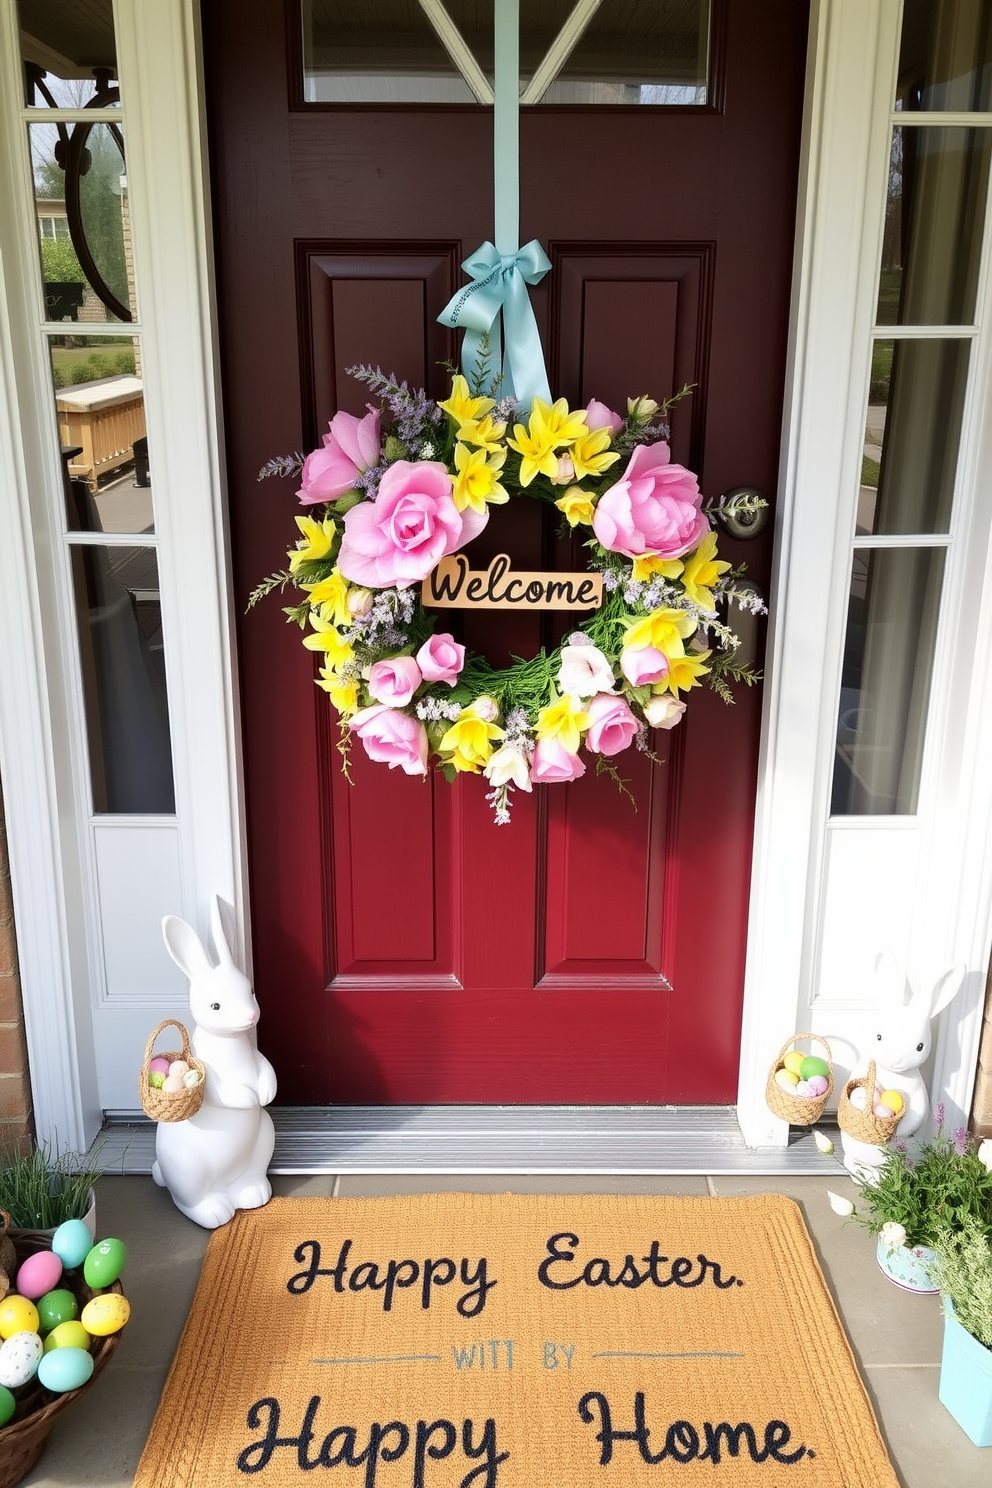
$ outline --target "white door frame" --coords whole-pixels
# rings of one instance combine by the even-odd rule
[[[763,1105],[768,1059],[807,1016],[824,1028],[864,1010],[865,993],[845,1000],[820,986],[825,804],[846,596],[850,520],[860,453],[866,361],[887,165],[887,131],[897,47],[900,0],[813,0],[778,527],[756,830],[739,1101],[740,1124],[750,1145],[781,1145],[788,1131]],[[126,117],[131,208],[141,309],[148,429],[155,460],[158,543],[177,791],[176,823],[183,912],[203,929],[208,895],[219,890],[237,906],[243,934],[247,883],[234,632],[222,463],[197,0],[116,0],[119,63]],[[63,662],[73,625],[55,593],[61,538],[52,515],[40,517],[36,492],[59,489],[48,374],[38,333],[40,291],[33,261],[34,209],[20,151],[15,0],[0,0],[0,466],[11,475],[0,543],[0,627],[25,639],[0,674],[0,746],[34,1103],[40,1130],[83,1147],[100,1124],[97,1084],[101,968],[86,880],[88,850],[71,739],[81,723]],[[921,871],[913,890],[922,904],[941,887],[939,931],[902,949],[914,961],[966,958],[976,984],[988,960],[992,898],[992,784],[983,776],[981,743],[992,727],[992,684],[977,660],[992,647],[992,572],[986,511],[969,528],[967,576],[978,598],[955,619],[977,639],[973,652],[959,651],[946,708],[954,712],[954,779],[936,754],[928,843],[962,866],[951,878]],[[982,1013],[974,984],[940,1039],[935,1080],[956,1110],[969,1101]],[[989,429],[981,429],[976,398],[965,462],[970,480],[992,467]],[[137,1010],[143,1028],[184,1003],[180,995]],[[980,385],[990,385],[986,344]]]

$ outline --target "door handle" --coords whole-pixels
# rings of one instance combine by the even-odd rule
[[[756,538],[766,527],[770,514],[770,506],[767,498],[757,489],[747,486],[741,486],[730,490],[722,496],[711,512],[728,536],[740,540],[746,540]]]

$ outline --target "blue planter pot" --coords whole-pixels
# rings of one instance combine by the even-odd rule
[[[953,1316],[945,1316],[943,1345],[939,1386],[939,1398],[973,1443],[980,1447],[992,1447],[992,1350],[984,1346],[961,1326]]]
[[[879,1234],[876,1254],[878,1265],[885,1275],[897,1285],[906,1290],[921,1294],[934,1294],[938,1290],[931,1281],[928,1268],[935,1258],[935,1252],[926,1246],[888,1246]]]

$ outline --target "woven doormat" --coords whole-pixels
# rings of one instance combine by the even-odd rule
[[[135,1488],[228,1488],[253,1480],[267,1488],[323,1484],[333,1488],[633,1488],[677,1484],[898,1488],[875,1419],[797,1206],[782,1197],[690,1198],[435,1194],[382,1200],[274,1199],[263,1209],[244,1212],[211,1236],[196,1296],[135,1481]]]

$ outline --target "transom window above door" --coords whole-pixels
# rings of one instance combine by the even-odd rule
[[[698,107],[711,103],[710,64],[711,0],[527,0],[520,8],[520,90],[521,104]],[[378,0],[358,6],[351,0],[300,0],[303,103],[313,105],[493,104],[493,24],[494,0]]]

